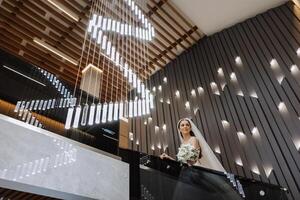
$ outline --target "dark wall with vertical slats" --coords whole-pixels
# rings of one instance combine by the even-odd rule
[[[271,10],[209,37],[204,38],[177,58],[151,77],[151,88],[156,87],[155,108],[151,113],[151,118],[142,118],[133,122],[131,129],[135,137],[131,147],[150,154],[160,155],[164,150],[174,157],[180,142],[177,133],[176,124],[179,119],[185,117],[191,117],[202,132],[207,141],[227,170],[233,173],[262,181],[280,185],[290,190],[289,199],[300,199],[300,70],[300,48],[297,56],[297,50],[300,46],[300,9],[291,2]],[[186,101],[191,105],[188,109],[185,105]],[[178,89],[180,97],[174,96]],[[162,80],[167,76],[167,84]],[[195,90],[196,96],[192,95],[191,91]],[[236,62],[238,56],[242,63]],[[158,89],[161,84],[162,90]],[[200,92],[202,87],[204,92]]]

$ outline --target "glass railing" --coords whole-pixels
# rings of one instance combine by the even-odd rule
[[[124,155],[123,160],[130,163],[130,187],[131,199],[158,200],[194,200],[198,199],[205,200],[239,200],[243,199],[252,200],[266,199],[279,200],[287,199],[285,190],[279,186],[273,185],[235,176],[234,174],[220,172],[197,166],[191,166],[170,160],[162,160],[158,157],[144,154],[138,152],[127,150],[122,150]]]

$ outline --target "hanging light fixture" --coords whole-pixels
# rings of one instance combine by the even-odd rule
[[[132,0],[116,0],[112,1],[102,0],[93,0],[91,8],[90,19],[87,26],[86,35],[82,48],[82,52],[78,67],[77,79],[79,80],[81,69],[91,66],[102,73],[95,73],[94,70],[85,71],[93,81],[88,82],[86,91],[95,91],[97,92],[87,94],[80,91],[80,97],[75,100],[74,106],[68,107],[67,120],[66,118],[65,128],[70,128],[72,123],[72,128],[78,128],[79,124],[83,126],[109,122],[124,117],[139,117],[150,114],[150,109],[154,108],[154,97],[149,90],[146,78],[140,74],[140,69],[135,66],[147,67],[148,45],[147,43],[155,37],[155,30],[150,21],[144,13],[142,7],[146,7],[143,1],[136,2]],[[62,94],[67,95],[67,92],[58,80],[55,85]],[[79,83],[76,82],[73,97],[75,97]],[[131,52],[140,52],[140,56],[131,55]],[[21,102],[16,106],[16,110],[20,109],[22,103]],[[95,93],[99,93],[96,98]],[[135,99],[130,99],[130,97],[135,97]],[[66,105],[63,101],[62,106]],[[54,76],[53,80],[57,81]],[[95,83],[99,85],[95,87]],[[104,78],[103,74],[107,75]]]

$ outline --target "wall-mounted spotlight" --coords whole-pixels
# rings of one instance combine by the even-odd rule
[[[156,88],[155,85],[152,89],[153,92],[156,92]]]
[[[287,112],[287,108],[284,102],[280,102],[278,105],[278,108],[279,112],[283,113]]]
[[[260,175],[260,172],[257,166],[253,166],[251,169],[252,172],[258,175]]]
[[[158,133],[159,131],[159,126],[155,125],[154,130],[155,128],[155,133]]]
[[[193,113],[194,111],[194,115],[196,115],[196,114],[199,109],[199,107],[195,107],[197,108],[194,108]]]
[[[162,127],[165,132],[167,127],[165,123]]]
[[[297,65],[292,65],[290,68],[291,73],[294,75],[300,74],[299,73],[300,71]]]
[[[274,68],[279,66],[279,65],[276,59],[273,58],[270,62],[271,67],[273,67]]]
[[[200,95],[204,93],[204,89],[200,86],[197,88],[199,95]]]
[[[226,87],[226,83],[225,82],[220,84],[221,86],[222,91],[224,91],[225,85]]]
[[[224,129],[229,127],[230,125],[228,121],[224,120],[221,121],[221,122]]]
[[[176,90],[175,95],[178,99],[180,97],[180,93],[179,90]]]
[[[154,152],[155,149],[155,146],[153,145],[152,144],[151,148]]]
[[[214,149],[214,150],[216,153],[221,154],[221,151],[219,146],[216,146]]]
[[[233,71],[230,75],[231,82],[232,81],[237,81],[237,78],[234,72]]]
[[[221,67],[219,69],[218,67],[217,73],[218,71],[218,75],[223,76],[224,76],[224,73]]]
[[[211,82],[210,84],[213,94],[220,95],[220,92],[219,92],[217,84],[215,82]]]
[[[196,92],[195,89],[192,89],[191,92],[191,96],[194,97],[196,96]]]
[[[160,85],[159,84],[158,89],[161,93],[162,89],[162,86]]]
[[[296,146],[297,151],[300,151],[300,139],[296,140],[294,140],[295,148]]]
[[[300,57],[300,49],[299,47],[296,51],[298,57]]]
[[[242,96],[243,98],[244,95],[242,91],[243,90],[239,90],[237,93],[238,96]]]
[[[257,127],[254,127],[251,131],[252,134],[254,138],[259,138],[260,136],[259,132]]]
[[[157,144],[157,148],[160,149],[161,149],[161,144]]]
[[[243,167],[243,163],[240,157],[239,157],[235,159],[235,163],[239,166]]]
[[[247,137],[246,136],[243,132],[239,131],[240,132],[237,132],[238,137],[240,141],[241,142],[245,140],[246,140]]]
[[[254,91],[250,92],[250,97],[257,98],[258,98],[257,93],[253,90]]]
[[[235,59],[235,61],[236,65],[241,66],[242,65],[242,61],[240,57],[238,55]]]
[[[190,108],[190,104],[189,101],[186,101],[185,106],[186,109],[189,109]]]
[[[268,179],[270,175],[273,170],[273,168],[271,167],[264,167],[265,175],[266,173],[266,175]]]
[[[167,83],[167,77],[164,77],[163,80],[164,83]]]

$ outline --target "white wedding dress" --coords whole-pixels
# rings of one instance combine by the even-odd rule
[[[188,121],[189,121],[191,125],[191,129],[195,135],[195,136],[197,139],[201,148],[202,153],[202,157],[193,165],[195,166],[199,166],[215,170],[217,171],[226,172],[224,168],[212,150],[205,140],[200,131],[190,119],[186,118],[184,119]],[[180,132],[178,133],[182,144],[184,144],[181,135],[180,137]],[[192,145],[189,139],[188,143]]]

